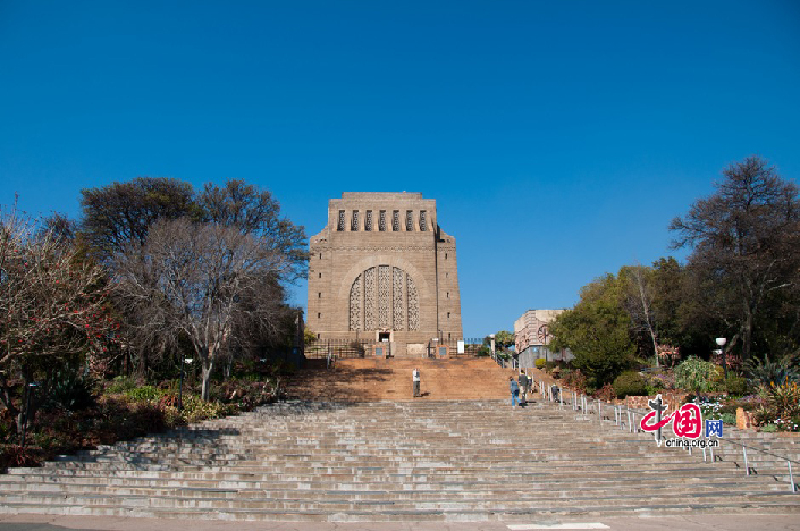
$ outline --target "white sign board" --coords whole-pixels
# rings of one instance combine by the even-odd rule
[[[459,354],[463,354],[465,351],[464,346],[464,342],[463,340],[459,340],[458,342],[457,340],[457,353]]]

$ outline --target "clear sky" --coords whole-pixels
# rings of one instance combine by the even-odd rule
[[[785,178],[800,176],[800,1],[645,2],[551,1],[266,1],[108,2],[0,0],[0,204],[10,205],[17,191],[24,211],[47,214],[54,210],[78,217],[79,190],[142,176],[171,176],[196,184],[239,178],[272,190],[288,217],[315,235],[326,222],[327,201],[347,191],[419,192],[437,201],[440,226],[457,239],[464,332],[470,338],[509,328],[525,309],[569,307],[578,300],[578,289],[599,275],[637,261],[646,264],[669,253],[667,224],[698,198],[710,194],[723,166],[755,153],[769,159]],[[306,285],[294,287],[293,302],[306,305]]]

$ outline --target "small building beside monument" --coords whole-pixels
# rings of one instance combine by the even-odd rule
[[[549,323],[565,310],[528,310],[518,319],[514,322],[515,346],[516,357],[520,368],[533,368],[537,359],[544,359],[548,361],[570,361],[574,358],[572,352],[568,349],[552,352],[549,347],[552,337],[549,332]]]
[[[321,340],[363,340],[385,343],[393,356],[426,356],[433,339],[454,341],[463,338],[455,238],[442,230],[438,221],[436,201],[422,198],[422,193],[398,193],[343,193],[342,198],[329,200],[326,227],[310,238],[309,283],[307,327]]]

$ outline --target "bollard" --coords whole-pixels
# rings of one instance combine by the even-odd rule
[[[750,470],[748,462],[747,454],[745,446],[742,446],[743,453],[743,457],[746,470],[746,473],[749,477],[750,473]]]
[[[702,448],[703,452],[703,456],[704,462],[707,462],[707,458],[706,449],[705,447]]]

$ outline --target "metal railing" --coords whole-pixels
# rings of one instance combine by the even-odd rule
[[[327,360],[361,358],[365,356],[372,341],[361,339],[321,339],[310,343],[305,346],[305,355],[306,359],[325,359]]]
[[[574,389],[567,388],[572,400],[565,400],[565,389],[560,386],[549,384],[543,380],[535,382],[543,399],[552,402],[558,403],[560,410],[569,404],[574,412],[580,412],[588,421],[588,415],[597,413],[598,426],[602,427],[604,405],[614,409],[614,424],[624,430],[626,429],[631,433],[643,433],[641,426],[641,421],[648,412],[627,406],[606,403],[599,399],[592,399],[586,395],[577,393]],[[729,437],[716,437],[716,438],[741,447],[744,464],[745,473],[748,477],[754,471],[754,467],[750,466],[747,449],[785,462],[787,466],[791,493],[796,493],[800,490],[793,477],[793,465],[800,465],[800,462],[791,459],[760,448],[742,443]],[[714,455],[714,447],[702,448],[704,462],[713,462],[722,461],[722,456]],[[688,445],[687,449],[690,455],[692,454],[692,447]]]

